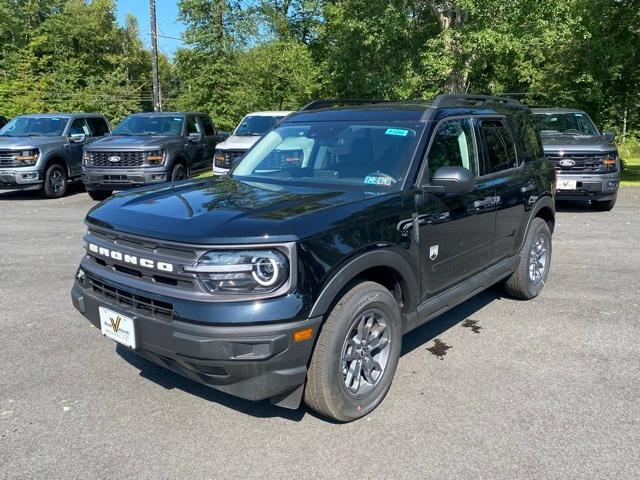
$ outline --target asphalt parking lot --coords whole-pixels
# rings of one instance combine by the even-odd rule
[[[307,410],[292,411],[237,399],[191,382],[124,351],[100,335],[70,304],[69,289],[82,252],[83,216],[94,203],[80,189],[60,200],[45,200],[28,193],[0,193],[0,478],[453,478],[636,478],[640,477],[640,200],[640,189],[625,188],[613,212],[592,212],[579,205],[564,205],[558,213],[551,274],[541,297],[529,303],[503,298],[498,287],[485,292],[407,336],[393,387],[383,404],[366,419],[346,425],[328,423]]]

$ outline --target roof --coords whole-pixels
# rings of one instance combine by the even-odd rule
[[[424,100],[394,101],[368,100],[321,100],[309,103],[301,110],[286,118],[283,122],[342,121],[425,122],[430,120],[435,111],[449,111],[457,113],[463,112],[469,114],[479,113],[488,114],[503,114],[507,112],[530,110],[516,100],[499,97],[472,95],[441,95],[432,101]],[[339,106],[331,108],[332,103]]]
[[[37,118],[44,117],[60,117],[64,118],[81,117],[79,116],[86,117],[99,117],[101,118],[106,116],[96,113],[74,112],[76,113],[34,113],[30,114],[20,115],[20,117],[34,118],[39,117]]]
[[[147,116],[174,116],[195,115],[204,115],[208,116],[207,114],[200,112],[137,112],[130,115]]]
[[[585,114],[586,113],[582,110],[574,108],[549,107],[547,108],[533,108],[531,109],[534,114],[553,114],[574,113],[581,113]]]
[[[246,115],[247,116],[264,116],[279,117],[283,117],[288,115],[292,113],[294,113],[294,111],[260,111],[258,112],[253,112]]]

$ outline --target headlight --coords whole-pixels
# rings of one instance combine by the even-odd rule
[[[30,166],[35,165],[38,159],[39,155],[39,150],[34,149],[32,150],[27,150],[19,152],[15,157],[15,166]]]
[[[89,152],[85,151],[84,151],[83,155],[82,160],[83,165],[90,165],[91,163],[91,155]]]
[[[208,291],[215,294],[226,295],[254,295],[279,293],[278,291],[289,283],[291,271],[290,262],[284,252],[275,248],[268,249],[226,250],[210,251],[203,255],[196,264],[183,267],[185,271],[195,273]]]
[[[144,159],[143,164],[147,166],[160,166],[164,164],[165,156],[165,152],[162,150],[154,150],[156,151],[144,152]]]
[[[601,165],[600,170],[603,171],[613,171],[617,170],[617,155],[613,153],[609,154],[607,158],[605,158],[601,161]]]

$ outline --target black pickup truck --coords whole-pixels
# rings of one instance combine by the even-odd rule
[[[403,335],[495,283],[502,281],[508,294],[528,300],[540,294],[550,269],[554,220],[554,169],[545,157],[530,109],[514,101],[496,97],[443,95],[430,102],[347,104],[337,108],[308,108],[290,116],[260,140],[228,175],[147,187],[115,195],[87,215],[86,252],[77,271],[71,294],[74,306],[105,335],[155,363],[224,392],[253,400],[269,399],[277,405],[296,409],[303,398],[308,406],[326,416],[344,422],[365,416],[383,400],[391,385],[400,356]]]

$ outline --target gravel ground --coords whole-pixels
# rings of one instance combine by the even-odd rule
[[[0,250],[0,478],[339,478],[589,478],[640,478],[640,213],[640,188],[625,188],[613,212],[594,213],[578,205],[563,206],[558,213],[552,272],[541,297],[527,303],[502,297],[499,288],[490,289],[407,336],[392,389],[380,408],[363,420],[345,425],[329,423],[305,409],[291,411],[240,400],[191,382],[117,348],[74,310],[68,297],[73,275],[82,253],[83,216],[93,204],[82,190],[60,200],[43,200],[31,193],[0,193],[2,224]]]

